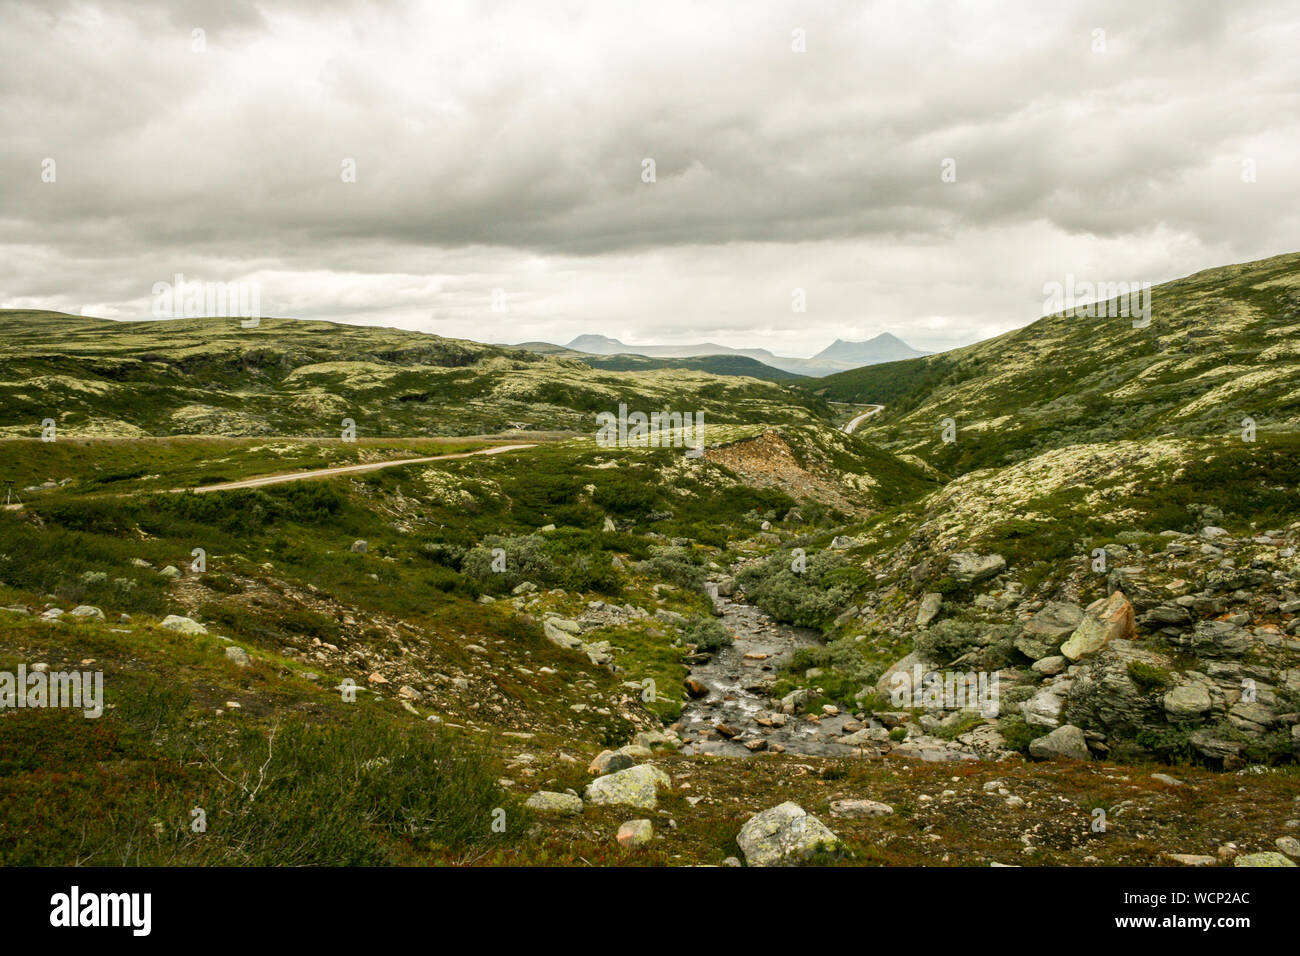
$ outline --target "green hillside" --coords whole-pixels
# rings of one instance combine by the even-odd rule
[[[584,361],[400,330],[287,319],[263,319],[258,329],[242,329],[238,320],[213,318],[119,323],[54,312],[0,311],[0,332],[6,347],[0,355],[0,435],[34,436],[49,417],[64,435],[338,435],[343,418],[355,420],[358,434],[370,437],[460,435],[527,429],[591,431],[595,413],[626,403],[630,409],[704,412],[706,421],[788,423],[829,419],[829,408],[815,395],[754,378],[712,375],[702,370],[651,367],[632,371],[594,369]]]
[[[661,358],[633,354],[599,355],[579,351],[548,343],[528,342],[513,347],[545,355],[561,356],[578,360],[594,368],[616,371],[639,371],[665,369],[685,369],[720,375],[736,375],[771,381],[791,382],[809,379],[806,376],[778,369],[746,356],[732,355],[715,355]]]
[[[1255,420],[1259,432],[1294,430],[1300,418],[1300,253],[1200,272],[1153,288],[1151,326],[1135,330],[1129,318],[1077,318],[1056,314],[985,342],[937,355],[857,369],[800,386],[831,401],[884,403],[884,412],[867,423],[863,432],[888,447],[915,452],[949,474],[1014,462],[1049,449],[1079,443],[1175,436],[1240,435],[1245,417]],[[956,442],[941,442],[941,421],[952,417],[958,430]]]

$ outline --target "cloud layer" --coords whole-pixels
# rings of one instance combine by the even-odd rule
[[[1296,250],[1300,215],[1300,14],[1289,2],[1009,4],[779,3],[308,3],[0,3],[0,305],[148,318],[152,285],[182,271],[189,279],[260,281],[264,313],[392,325],[492,341],[563,340],[596,331],[634,342],[711,340],[808,356],[833,340],[892,331],[920,348],[947,349],[1026,323],[1042,312],[1042,284],[1072,274],[1091,279],[1161,281],[1214,265]],[[791,312],[792,289],[806,290],[807,314]],[[655,182],[642,181],[645,159],[655,160]],[[943,181],[944,160],[955,163],[955,182]],[[491,310],[499,288],[510,311]]]

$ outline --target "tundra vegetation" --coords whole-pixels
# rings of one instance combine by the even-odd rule
[[[772,833],[815,835],[777,859],[832,864],[1222,864],[1294,856],[1300,720],[1300,428],[1297,423],[1300,255],[1204,272],[1154,289],[1152,325],[1054,316],[970,348],[805,381],[768,381],[665,366],[602,370],[569,358],[387,330],[272,319],[246,331],[229,319],[123,324],[33,312],[0,313],[0,462],[22,505],[0,511],[0,669],[102,670],[108,709],[96,720],[59,708],[0,708],[0,862],[7,864],[674,864],[773,861]],[[705,449],[598,447],[594,414],[618,407],[705,412]],[[890,677],[910,668],[999,675],[997,714],[895,703]],[[799,627],[807,639],[786,656],[749,652],[760,635],[735,629],[721,609],[744,602],[764,612],[763,629]],[[201,489],[258,476],[384,461],[380,470],[232,490]],[[742,727],[687,721],[740,692],[762,702]],[[704,662],[726,660],[746,674],[739,688],[713,688],[693,677]],[[827,400],[886,406],[847,436]],[[402,461],[527,440],[527,449],[427,462]],[[824,746],[806,754],[771,746],[792,725]],[[704,754],[720,741],[747,748],[747,757]],[[1110,808],[1105,832],[1091,829],[1094,808]],[[340,438],[342,418],[356,422],[357,441]],[[956,421],[956,441],[941,440],[942,419]]]

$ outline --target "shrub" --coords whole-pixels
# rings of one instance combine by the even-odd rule
[[[650,557],[638,565],[638,570],[648,575],[691,591],[702,592],[705,586],[705,574],[702,568],[693,561],[689,551],[680,547],[652,546],[650,550]]]
[[[805,570],[800,573],[793,572],[785,555],[779,555],[762,564],[753,565],[741,572],[736,579],[748,598],[778,620],[805,627],[824,627],[850,603],[855,590],[863,583],[863,573],[857,568],[850,566],[842,556],[832,552],[820,552],[809,559]]]
[[[711,653],[733,644],[734,638],[730,631],[720,622],[713,618],[697,617],[690,620],[681,630],[682,638],[686,643],[695,645],[698,651]]]
[[[1149,692],[1165,688],[1171,683],[1171,678],[1168,672],[1161,668],[1141,661],[1131,660],[1127,663],[1127,674],[1142,691]]]

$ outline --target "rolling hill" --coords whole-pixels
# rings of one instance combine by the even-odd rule
[[[123,323],[51,312],[0,310],[0,334],[7,345],[0,357],[0,435],[37,435],[44,419],[54,419],[62,435],[338,435],[343,418],[355,420],[359,436],[465,435],[519,429],[593,431],[595,413],[626,403],[633,410],[702,411],[710,423],[811,422],[830,418],[821,398],[767,380],[684,369],[604,370],[575,359],[400,330],[288,319],[263,319],[258,329],[242,329],[238,320],[213,318]]]
[[[719,375],[737,375],[771,381],[792,382],[807,376],[781,370],[765,364],[755,359],[740,355],[709,355],[656,358],[630,353],[603,355],[582,352],[548,343],[527,342],[512,347],[549,355],[561,356],[581,361],[594,368],[616,371],[642,371],[662,369],[683,369]]]
[[[912,349],[900,340],[886,333],[866,342],[846,342],[838,340],[821,353],[809,359],[778,356],[765,349],[739,349],[711,343],[666,346],[662,345],[633,346],[603,335],[589,334],[576,337],[565,347],[571,350],[598,355],[636,354],[656,358],[672,358],[714,356],[742,356],[789,373],[817,377],[871,363],[907,356],[925,354]]]
[[[1294,430],[1300,422],[1300,253],[1208,270],[1154,287],[1150,327],[1134,329],[1129,318],[1077,318],[1056,314],[984,342],[945,353],[851,370],[801,386],[831,401],[885,404],[885,411],[867,424],[862,433],[888,447],[917,454],[949,473],[1006,464],[1071,444],[1181,436],[1217,436],[1240,441],[1246,418],[1261,432]],[[941,441],[941,422],[950,417],[956,426],[956,442]]]

